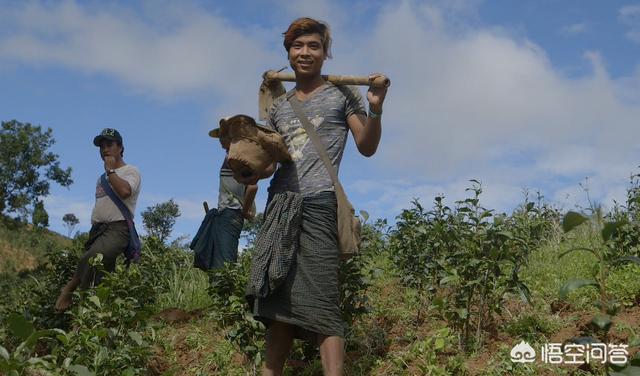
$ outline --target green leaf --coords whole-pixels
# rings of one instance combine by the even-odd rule
[[[8,317],[7,321],[9,330],[13,333],[13,335],[20,339],[25,340],[34,332],[34,327],[32,323],[25,319],[22,315],[15,313]]]
[[[10,356],[9,352],[4,347],[0,345],[0,357],[4,358],[5,360],[9,360]]]
[[[532,202],[528,202],[526,206],[526,211],[529,212],[534,208],[535,204]]]
[[[563,230],[566,232],[570,231],[576,227],[587,221],[588,221],[588,217],[580,213],[572,211],[568,211],[563,219],[562,226]]]
[[[140,346],[143,344],[143,340],[141,335],[137,332],[129,332],[128,334],[130,338]]]
[[[96,296],[100,299],[98,300],[103,301],[107,299],[110,293],[110,288],[107,287],[103,285],[98,285],[100,286],[96,287]]]
[[[572,279],[565,283],[561,288],[559,293],[561,298],[565,299],[567,295],[574,290],[587,286],[591,286],[598,287],[597,281],[590,279]]]
[[[436,351],[439,350],[443,349],[445,345],[445,341],[443,338],[439,337],[437,339],[436,337],[434,344],[434,348]]]
[[[94,296],[90,296],[88,299],[90,302],[94,303],[95,306],[99,308],[101,308],[101,305],[100,300],[97,295],[96,297],[94,294]]]
[[[462,308],[455,310],[458,315],[461,319],[466,319],[468,316],[468,311],[466,309]]]
[[[68,370],[75,372],[76,376],[95,376],[95,373],[91,372],[86,366],[80,365],[71,365]]]
[[[361,217],[363,218],[364,222],[368,222],[367,221],[369,218],[370,217],[368,212],[363,210],[360,210],[359,212]]]
[[[619,227],[620,227],[625,223],[621,221],[618,221],[614,222],[606,222],[601,232],[602,240],[607,241],[611,239],[613,235],[615,235]]]
[[[609,316],[607,315],[596,315],[596,316],[592,318],[591,323],[598,327],[600,329],[606,331],[608,331],[612,324],[612,322]]]
[[[450,275],[443,277],[440,281],[440,285],[446,285],[454,283],[458,283],[460,278],[459,277],[458,275]]]

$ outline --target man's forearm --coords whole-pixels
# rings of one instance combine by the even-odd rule
[[[257,191],[257,185],[248,185],[245,191],[243,206],[243,209],[247,212],[250,210],[255,198]]]
[[[131,194],[131,188],[128,182],[117,175],[117,173],[108,174],[108,179],[113,189],[120,198],[124,199],[128,198]]]
[[[381,139],[381,131],[382,127],[381,123],[381,119],[379,116],[375,118],[367,117],[366,121],[365,126],[362,131],[362,135],[361,146],[359,149],[363,155],[368,156],[372,156],[377,150],[377,148]]]

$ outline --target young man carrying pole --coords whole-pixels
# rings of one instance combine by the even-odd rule
[[[338,169],[344,151],[349,129],[353,135],[358,151],[367,158],[376,152],[381,136],[381,118],[383,104],[387,89],[370,87],[367,96],[369,107],[367,112],[359,92],[349,87],[337,86],[324,80],[321,74],[323,62],[330,54],[331,37],[327,25],[311,18],[301,18],[294,21],[284,34],[284,46],[288,53],[289,62],[295,73],[295,89],[275,101],[269,112],[267,125],[282,134],[293,160],[280,166],[270,184],[268,202],[278,194],[294,192],[302,196],[299,244],[285,282],[269,295],[254,300],[253,314],[268,325],[266,344],[266,360],[263,370],[263,375],[280,375],[295,336],[317,341],[325,375],[342,375],[344,360],[344,325],[340,313],[338,277],[340,253],[337,240],[336,197],[329,173],[289,101],[297,100],[321,140],[334,167]],[[370,80],[381,78],[381,74],[372,74]]]

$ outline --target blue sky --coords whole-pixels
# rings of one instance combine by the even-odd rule
[[[356,208],[369,211],[372,216],[392,219],[416,197],[428,206],[436,194],[444,194],[450,201],[464,197],[469,178],[483,181],[485,207],[509,211],[522,201],[523,189],[540,190],[548,200],[566,209],[586,200],[579,185],[587,176],[591,197],[607,205],[623,198],[630,173],[639,172],[640,100],[640,1],[508,1],[283,1],[111,1],[0,1],[0,118],[52,127],[57,142],[54,148],[64,166],[72,166],[74,183],[69,190],[55,186],[45,202],[52,229],[64,232],[61,217],[71,211],[81,219],[80,230],[88,230],[95,182],[103,166],[91,140],[103,127],[118,127],[125,139],[125,161],[139,167],[143,175],[143,188],[136,212],[174,197],[183,213],[175,228],[175,235],[195,233],[203,215],[201,201],[217,202],[218,167],[224,155],[217,142],[206,135],[221,117],[239,113],[257,116],[257,94],[261,72],[287,65],[281,34],[295,17],[309,16],[327,21],[334,31],[333,59],[325,63],[325,73],[363,75],[380,70],[393,80],[384,109],[382,142],[377,154],[370,159],[358,155],[350,139],[340,175]],[[268,180],[261,182],[257,205],[263,208]]]

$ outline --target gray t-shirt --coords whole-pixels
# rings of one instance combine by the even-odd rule
[[[241,209],[243,203],[246,187],[246,186],[237,182],[233,177],[233,172],[229,167],[225,159],[221,167],[220,172],[218,204],[218,210],[220,211],[226,208],[233,209]]]
[[[314,194],[322,191],[333,190],[333,184],[325,167],[313,144],[287,100],[287,95],[283,95],[275,101],[269,112],[266,126],[274,129],[282,135],[292,157],[292,162],[284,163],[280,165],[271,182],[269,189],[271,194],[287,191],[298,192],[305,196]],[[345,146],[348,132],[347,118],[353,114],[366,114],[363,98],[357,88],[346,86],[338,87],[328,82],[300,105],[313,125],[334,166],[338,170]]]

